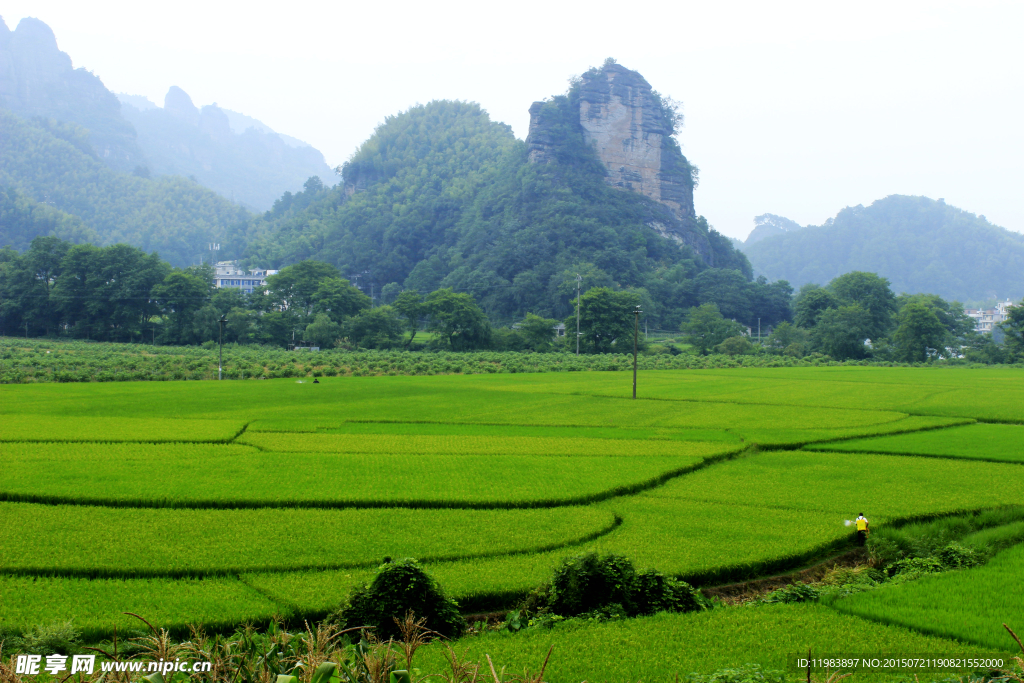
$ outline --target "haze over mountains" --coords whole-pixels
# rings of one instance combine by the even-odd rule
[[[222,110],[214,104],[198,109],[182,89],[171,86],[163,109],[140,98],[118,97],[105,88],[100,78],[83,68],[73,68],[70,56],[59,50],[55,36],[46,23],[26,17],[13,32],[0,19],[0,105],[23,118],[41,117],[81,126],[89,131],[89,141],[98,159],[115,171],[136,173],[141,176],[171,175],[192,176],[201,184],[242,205],[258,211],[267,210],[284,191],[299,191],[307,178],[318,174],[325,183],[333,184],[334,175],[318,151],[296,139],[278,134],[260,122],[237,113]]]
[[[847,207],[820,226],[801,226],[790,220],[769,214],[758,217],[756,226],[742,247],[757,273],[772,279],[785,279],[798,288],[807,283],[824,284],[840,274],[852,271],[874,272],[889,279],[896,292],[930,293],[965,303],[979,303],[1008,298],[1019,301],[1024,295],[1024,236],[989,223],[985,218],[929,198],[894,195],[877,201],[868,206]]]
[[[970,303],[1024,295],[1024,238],[959,209],[920,197],[889,197],[870,206],[845,209],[823,226],[805,226],[765,213],[743,245],[722,236],[697,212],[693,198],[698,170],[681,152],[679,112],[638,74],[610,60],[575,79],[567,92],[532,104],[530,134],[524,142],[473,102],[434,101],[388,117],[345,165],[342,184],[317,150],[246,115],[209,104],[198,108],[184,90],[172,85],[161,106],[137,95],[111,93],[97,76],[73,65],[43,21],[24,19],[13,32],[0,22],[0,244],[24,250],[34,236],[51,234],[77,242],[126,243],[152,250],[179,267],[209,259],[209,242],[222,244],[218,258],[241,258],[253,265],[280,267],[308,257],[328,261],[372,292],[449,287],[473,293],[492,316],[515,318],[529,312],[558,317],[568,312],[577,272],[591,286],[635,289],[661,325],[672,328],[689,306],[715,300],[729,317],[746,320],[755,308],[769,313],[788,285],[750,282],[756,273],[792,284],[823,283],[849,270],[867,270],[888,277],[897,291],[933,293]]]

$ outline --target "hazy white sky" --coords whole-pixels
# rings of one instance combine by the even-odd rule
[[[253,116],[320,149],[332,166],[344,161],[385,117],[418,103],[441,98],[474,100],[525,138],[530,102],[565,91],[567,79],[610,56],[644,75],[655,89],[682,102],[686,120],[679,138],[687,157],[701,169],[695,208],[723,233],[743,239],[757,214],[773,212],[803,223],[819,223],[843,208],[897,193],[941,198],[1012,230],[1024,232],[1024,3],[1020,2],[707,2],[439,2],[322,2],[286,3],[167,0],[2,0],[0,13],[12,30],[22,16],[35,16],[50,25],[75,64],[95,72],[111,90],[145,95],[160,105],[169,86],[180,85],[199,106],[212,103]]]

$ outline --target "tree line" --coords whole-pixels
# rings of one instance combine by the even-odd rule
[[[155,255],[124,244],[105,247],[67,242],[55,237],[37,237],[23,254],[7,247],[0,251],[0,335],[35,337],[63,337],[103,341],[185,345],[216,341],[244,344],[314,345],[326,348],[477,350],[485,349],[545,352],[576,349],[577,306],[563,321],[529,313],[510,327],[494,326],[471,294],[444,287],[428,293],[392,287],[383,289],[381,306],[343,277],[333,264],[308,259],[279,270],[249,296],[239,289],[216,287],[211,265],[174,268]],[[868,358],[912,362],[964,356],[982,362],[1011,362],[1024,356],[1024,306],[1011,309],[1011,320],[1002,326],[1003,345],[978,332],[960,304],[932,295],[895,295],[886,279],[870,273],[852,272],[834,279],[827,286],[805,285],[794,298],[787,283],[748,282],[736,272],[715,269],[705,271],[707,301],[689,309],[679,329],[683,340],[695,353],[765,353],[802,357],[817,354],[840,360]],[[648,292],[598,285],[584,288],[578,301],[579,348],[582,353],[628,352],[632,349],[636,309],[645,310],[650,305]],[[756,319],[763,312],[765,335],[757,345],[745,320]],[[746,305],[744,318],[726,315]],[[416,339],[423,330],[430,333],[425,343]],[[678,354],[680,348],[670,345],[661,349]]]
[[[803,357],[818,354],[837,360],[869,359],[913,363],[955,358],[984,363],[1012,363],[1024,360],[1024,302],[1010,309],[1008,320],[999,325],[997,335],[979,333],[973,320],[958,301],[949,302],[934,294],[894,294],[888,280],[873,273],[851,272],[835,278],[824,287],[814,284],[804,285],[794,298],[794,319],[777,324],[760,346],[755,347],[737,323],[724,318],[713,302],[693,309],[681,327],[687,341],[702,355],[714,351],[733,354],[764,353]]]

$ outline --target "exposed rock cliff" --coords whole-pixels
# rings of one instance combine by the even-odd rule
[[[694,169],[682,154],[673,137],[674,127],[673,114],[640,74],[614,63],[607,63],[601,68],[588,71],[570,92],[569,102],[578,118],[573,124],[577,124],[586,144],[594,150],[606,169],[606,181],[612,186],[641,194],[667,207],[672,215],[664,220],[651,220],[650,227],[666,237],[688,245],[710,265],[714,265],[713,252],[706,233],[697,225],[693,203]],[[531,121],[527,142],[530,162],[544,164],[558,162],[558,149],[564,132],[558,111],[545,102],[536,102],[530,107]]]

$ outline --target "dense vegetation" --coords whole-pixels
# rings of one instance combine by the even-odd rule
[[[821,353],[836,359],[859,359],[868,358],[906,362],[932,362],[944,359],[989,363],[1014,362],[1024,359],[1024,304],[1009,308],[1009,319],[999,324],[999,331],[1005,335],[1004,343],[996,343],[992,335],[976,332],[974,320],[968,316],[959,302],[949,302],[934,294],[895,295],[888,280],[873,273],[851,272],[835,278],[824,287],[811,284],[804,285],[794,299],[794,322],[779,324],[767,339],[763,351],[799,357],[812,353]],[[754,349],[742,340],[727,336],[738,333],[712,309],[695,309],[683,328],[688,340],[702,350],[713,348],[726,352],[751,353]]]
[[[547,119],[556,121],[558,150],[555,164],[528,164],[525,144],[516,140],[507,126],[494,122],[475,104],[439,100],[389,118],[342,168],[346,186],[329,190],[316,188],[285,198],[257,223],[254,230],[268,234],[250,247],[252,262],[278,266],[309,257],[335,264],[343,274],[362,274],[361,282],[379,292],[406,289],[425,293],[446,287],[473,295],[492,319],[508,325],[531,313],[547,318],[561,318],[571,313],[577,272],[583,277],[583,290],[603,286],[633,291],[643,301],[653,326],[676,327],[687,307],[712,298],[720,288],[739,289],[744,300],[729,314],[751,319],[751,301],[772,297],[765,283],[750,283],[747,260],[701,220],[691,227],[711,236],[717,262],[726,268],[709,270],[690,250],[656,234],[647,224],[654,220],[673,221],[664,207],[636,194],[610,188],[604,181],[604,167],[584,141],[578,119],[571,116],[579,95],[577,87],[547,103]],[[786,311],[764,310],[765,319],[785,320]]]
[[[229,233],[245,226],[249,213],[193,181],[178,177],[145,178],[114,171],[102,163],[91,146],[87,131],[70,124],[44,119],[26,120],[0,108],[0,141],[5,151],[0,157],[0,186],[11,188],[36,201],[77,217],[98,236],[101,244],[126,242],[148,251],[156,251],[171,262],[181,265],[193,263],[208,252],[208,243],[212,241],[230,244]],[[13,234],[14,239],[23,245],[26,236]]]
[[[36,237],[52,236],[77,244],[85,242],[96,242],[100,240],[93,231],[86,227],[79,218],[42,203],[35,201],[11,188],[0,187],[0,245],[8,246],[19,252],[25,252]]]
[[[848,207],[822,225],[792,230],[747,243],[743,249],[758,272],[772,279],[785,279],[797,287],[810,283],[822,284],[846,272],[865,271],[877,273],[890,281],[897,292],[935,294],[944,298],[973,304],[1009,297],[1017,300],[1024,295],[1024,237],[994,225],[984,218],[926,197],[892,195],[867,206]]]

